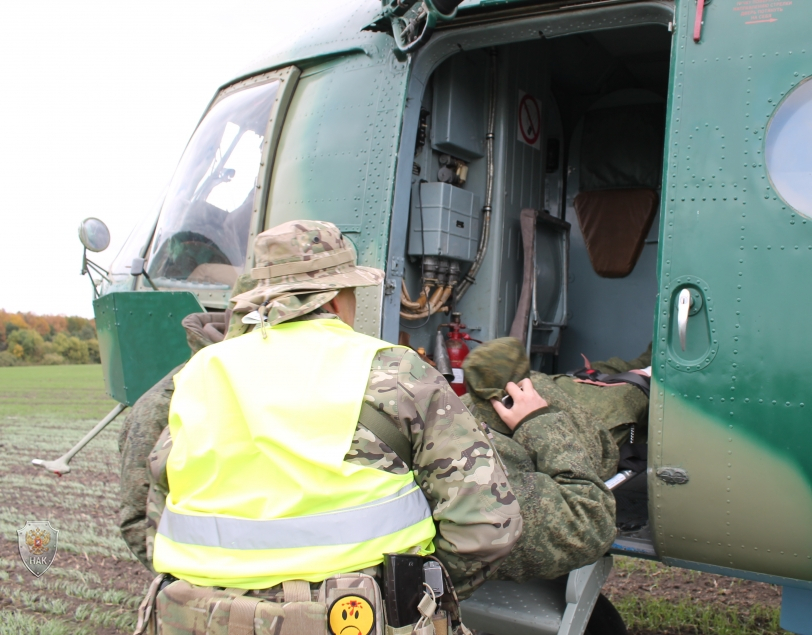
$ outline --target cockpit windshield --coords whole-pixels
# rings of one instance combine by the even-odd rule
[[[243,269],[263,145],[269,118],[280,84],[278,80],[241,89],[221,97],[209,111],[197,128],[184,153],[168,189],[158,222],[149,257],[148,273],[155,283],[172,286],[172,280],[230,288]]]

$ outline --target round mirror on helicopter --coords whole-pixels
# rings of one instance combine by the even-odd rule
[[[812,154],[810,150],[812,144],[812,78],[808,78],[789,93],[777,109],[770,122],[766,136],[765,151],[768,174],[777,193],[795,210],[808,217],[812,217]]]
[[[79,228],[79,239],[86,249],[95,252],[99,252],[103,251],[109,246],[110,240],[110,235],[109,230],[104,222],[94,217],[89,217],[82,221]]]

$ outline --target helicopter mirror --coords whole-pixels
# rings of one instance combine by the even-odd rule
[[[86,249],[95,252],[99,252],[103,251],[109,246],[110,240],[110,235],[109,230],[103,221],[90,217],[83,220],[79,228],[79,239]]]

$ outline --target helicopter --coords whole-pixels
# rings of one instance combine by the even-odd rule
[[[253,266],[253,239],[261,230],[302,217],[333,222],[354,243],[360,263],[386,270],[382,286],[359,290],[356,329],[395,343],[408,333],[411,346],[440,353],[436,333],[455,314],[454,329],[485,341],[511,334],[524,341],[534,370],[553,373],[583,365],[579,354],[632,356],[653,343],[646,471],[628,480],[634,500],[608,556],[557,581],[489,582],[462,604],[467,625],[494,634],[610,632],[593,615],[614,554],[659,560],[665,564],[783,586],[781,627],[795,633],[812,634],[812,430],[808,423],[812,394],[799,370],[812,351],[812,338],[803,336],[812,302],[802,290],[812,255],[812,53],[807,34],[812,4],[798,0],[370,0],[337,5],[289,44],[267,54],[217,90],[186,147],[161,204],[138,224],[107,271],[86,256],[107,246],[109,235],[96,218],[82,224],[85,270],[93,274],[94,308],[107,390],[120,404],[73,452],[189,354],[180,321],[189,312],[226,310],[233,283]],[[42,466],[65,474],[72,453]]]

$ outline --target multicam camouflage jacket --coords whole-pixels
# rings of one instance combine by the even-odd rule
[[[416,482],[420,485],[429,502],[437,529],[434,542],[437,556],[446,566],[461,596],[465,597],[493,573],[517,541],[522,531],[522,519],[517,500],[489,441],[482,429],[442,377],[413,352],[402,348],[387,348],[378,352],[372,363],[365,399],[390,418],[411,441]],[[171,448],[168,430],[160,433],[167,420],[172,387],[166,378],[138,401],[127,420],[122,445],[122,505],[120,518],[122,533],[133,552],[145,566],[150,567],[152,544],[168,490],[165,469],[166,459]],[[399,474],[408,473],[408,468],[389,447],[359,423],[345,460]],[[149,438],[153,439],[154,451],[143,452]]]
[[[582,418],[565,410],[545,409],[519,427],[512,436],[492,431],[494,445],[508,472],[508,477],[519,503],[524,524],[522,536],[496,574],[495,578],[520,582],[535,578],[552,579],[594,561],[607,551],[615,536],[615,500],[601,478],[614,470],[605,470],[601,476],[597,471],[606,457],[597,443],[585,444],[579,438],[577,420]],[[616,447],[607,433],[610,447]]]

